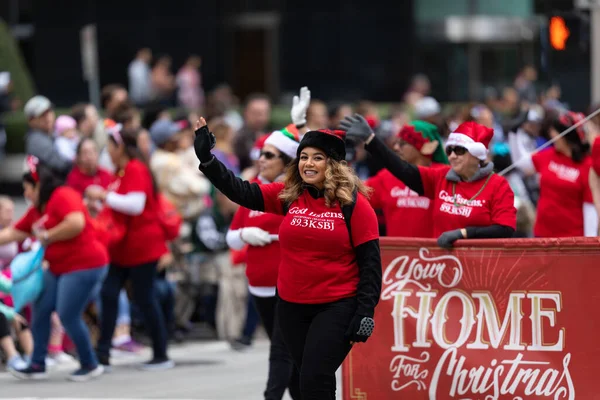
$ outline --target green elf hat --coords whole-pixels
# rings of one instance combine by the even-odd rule
[[[438,129],[435,125],[421,120],[415,120],[404,126],[400,131],[397,136],[406,142],[414,146],[422,154],[431,158],[433,162],[444,164],[450,164],[442,146],[442,140],[439,134]]]

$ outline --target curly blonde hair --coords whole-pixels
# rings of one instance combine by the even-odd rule
[[[353,193],[355,190],[369,198],[372,189],[368,187],[362,182],[351,168],[347,165],[346,161],[337,161],[331,158],[327,158],[327,167],[325,172],[324,193],[325,200],[327,207],[331,207],[337,200],[341,206],[352,204],[353,200]],[[297,200],[305,189],[298,167],[299,159],[296,158],[287,166],[284,180],[285,186],[279,197],[284,203],[290,204]]]

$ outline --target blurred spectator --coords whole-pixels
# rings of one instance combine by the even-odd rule
[[[35,96],[28,101],[25,105],[24,110],[25,115],[28,120],[29,129],[26,138],[26,154],[35,156],[39,160],[59,174],[66,176],[72,167],[71,161],[61,155],[54,145],[53,130],[54,132],[55,113],[52,105],[49,99],[43,96]]]
[[[76,190],[83,196],[88,187],[94,185],[106,189],[113,179],[109,171],[99,167],[99,155],[96,143],[91,138],[83,138],[79,143],[76,150],[76,155],[75,164],[72,170],[69,174],[67,178],[66,184]],[[102,204],[88,204],[88,209],[92,211],[91,214],[94,215],[100,210]]]
[[[200,216],[196,222],[193,236],[195,247],[195,252],[202,255],[201,264],[197,266],[200,270],[196,279],[205,285],[210,285],[213,289],[204,291],[203,301],[206,308],[206,318],[208,323],[215,327],[220,338],[233,340],[237,338],[242,329],[247,309],[247,287],[244,268],[233,268],[226,241],[226,235],[233,217],[239,206],[228,199],[220,192],[215,190],[213,195],[214,207],[207,208]]]
[[[415,119],[422,120],[437,125],[439,122],[439,118],[442,110],[439,102],[432,97],[423,97],[415,103],[414,108],[414,113]]]
[[[561,95],[561,88],[559,84],[555,83],[547,89],[543,95],[542,103],[545,108],[558,110],[563,112],[568,110],[568,108],[565,104],[560,101]]]
[[[306,113],[306,125],[310,130],[327,129],[329,126],[328,110],[325,102],[317,99],[312,99]]]
[[[152,51],[148,48],[143,48],[138,51],[135,59],[130,63],[128,68],[129,88],[129,95],[136,106],[143,107],[150,101],[151,95],[151,73],[150,64],[152,60]]]
[[[172,96],[175,89],[176,88],[175,79],[171,71],[172,62],[171,57],[167,55],[163,55],[158,58],[154,64],[151,71],[151,78],[152,98],[159,103],[163,105],[169,106],[173,105]]]
[[[537,94],[535,84],[538,78],[538,74],[536,69],[532,65],[528,65],[524,67],[515,80],[514,86],[518,93],[520,100],[528,102],[530,104],[535,104],[537,101]]]
[[[515,170],[507,175],[507,179],[517,197],[524,201],[528,201],[535,205],[537,201],[539,193],[539,184],[534,167],[528,160],[537,147],[536,141],[540,134],[541,124],[544,118],[544,111],[542,107],[538,106],[534,106],[527,112],[525,120],[508,134],[508,142],[512,163],[515,163]]]
[[[182,158],[176,153],[179,149],[179,142],[182,132],[181,126],[174,122],[166,120],[159,120],[154,123],[150,130],[150,135],[153,142],[157,147],[150,159],[150,167],[155,178],[158,189],[177,209],[181,216],[185,219],[196,218],[205,207],[204,198],[210,191],[211,187],[207,180],[184,164]]]
[[[3,114],[7,112],[12,110],[10,97],[11,85],[11,80],[9,72],[0,72],[0,159],[4,158],[4,150],[6,145],[7,139],[5,127],[3,121]]]
[[[239,161],[241,171],[253,165],[250,157],[250,152],[254,144],[259,137],[266,133],[270,121],[271,113],[271,103],[269,97],[264,94],[252,94],[247,98],[244,113],[244,126],[238,131],[234,140],[234,151]]]
[[[223,120],[219,119],[215,121],[211,121],[212,130],[217,140],[215,148],[213,149],[213,153],[217,159],[227,166],[228,169],[232,171],[237,175],[241,174],[240,166],[240,162],[233,149],[234,130]]]
[[[77,130],[77,124],[74,118],[67,115],[61,115],[56,119],[55,126],[55,145],[61,155],[71,161],[75,160],[76,149],[79,142],[79,136]]]
[[[97,109],[93,104],[87,103],[76,103],[71,110],[71,115],[75,120],[77,124],[77,129],[81,137],[93,138],[100,149],[106,145],[106,134],[104,131],[102,122],[99,117]]]
[[[197,111],[201,110],[204,105],[204,91],[202,87],[202,78],[200,70],[202,63],[201,56],[193,55],[188,58],[186,62],[181,68],[177,74],[176,81],[178,88],[178,96],[179,104],[188,110],[193,110]]]
[[[143,160],[148,163],[155,149],[154,143],[152,141],[149,131],[143,128],[140,128],[134,131],[137,131],[137,147]]]
[[[415,106],[418,101],[425,96],[429,95],[431,89],[431,85],[429,79],[426,75],[422,74],[418,74],[413,77],[409,88],[404,96],[404,102],[411,106]]]
[[[142,127],[148,130],[153,125],[156,120],[163,119],[171,119],[170,114],[168,108],[165,106],[154,102],[150,104],[145,108],[143,118],[141,122]]]
[[[118,109],[129,102],[127,90],[122,86],[118,84],[112,84],[105,86],[102,90],[101,99],[102,106],[106,113],[106,117],[111,119],[115,119],[115,114]]]
[[[238,98],[234,95],[230,86],[226,84],[220,84],[210,94],[207,105],[206,114],[209,119],[219,116],[223,117],[226,122],[237,132],[243,127],[244,121],[242,117],[237,110],[239,102]]]
[[[124,104],[115,111],[114,119],[116,123],[122,124],[124,129],[131,130],[137,130],[141,128],[141,118],[140,111],[133,107]]]
[[[339,129],[339,123],[347,116],[352,115],[353,110],[351,105],[346,103],[335,103],[332,105],[330,105],[328,112],[329,120],[329,124],[330,129]]]

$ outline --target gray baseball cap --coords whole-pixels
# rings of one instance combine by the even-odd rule
[[[181,130],[178,124],[166,119],[160,119],[154,123],[151,127],[149,132],[152,140],[158,147],[166,143],[170,140]]]
[[[49,110],[53,108],[53,106],[49,99],[44,96],[38,95],[28,100],[24,107],[24,113],[28,119],[35,118],[39,117]]]

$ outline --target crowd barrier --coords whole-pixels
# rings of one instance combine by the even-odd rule
[[[600,381],[598,377],[600,350],[598,307],[600,303],[600,240],[596,238],[482,240],[460,241],[452,252],[438,248],[433,240],[381,238],[383,274],[382,294],[375,315],[375,331],[367,343],[355,345],[342,366],[343,400],[432,399],[576,399],[600,399]]]

